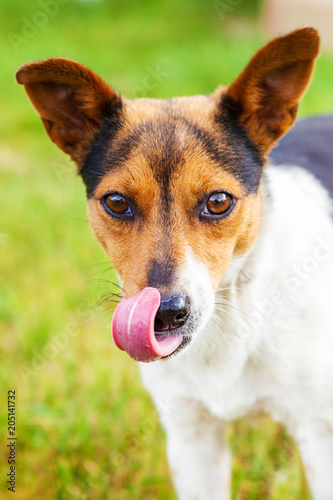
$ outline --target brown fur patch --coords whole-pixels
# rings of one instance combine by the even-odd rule
[[[294,123],[299,103],[309,84],[313,71],[315,60],[319,53],[320,42],[318,32],[312,28],[304,28],[293,32],[283,37],[278,38],[268,43],[258,51],[241,74],[229,88],[226,94],[236,108],[240,121],[246,128],[250,136],[259,146],[265,154],[274,144]]]
[[[102,179],[95,193],[95,197],[88,202],[90,222],[96,237],[109,256],[123,281],[126,295],[132,295],[148,285],[147,280],[149,265],[152,259],[163,262],[163,255],[167,247],[173,258],[176,270],[184,267],[186,249],[191,248],[197,257],[207,268],[216,287],[233,256],[246,252],[253,243],[259,230],[261,209],[260,195],[246,196],[242,184],[228,172],[228,166],[223,170],[220,164],[214,162],[204,149],[197,143],[185,144],[189,138],[184,130],[184,135],[177,138],[187,152],[179,165],[169,172],[168,193],[163,192],[164,185],[159,180],[146,155],[139,147],[122,167],[110,172]],[[236,206],[229,216],[222,220],[210,222],[200,220],[197,206],[206,195],[216,191],[225,191],[232,194],[237,200]],[[106,213],[100,201],[103,195],[109,192],[119,192],[130,200],[138,210],[133,223],[116,219]],[[166,195],[170,199],[169,204],[165,202]]]
[[[167,266],[159,291],[170,293],[178,272],[184,266],[186,251],[189,247],[207,269],[216,288],[232,257],[243,254],[250,249],[259,232],[261,216],[261,198],[259,190],[264,156],[277,140],[294,122],[298,104],[309,82],[319,49],[319,36],[313,28],[304,28],[270,42],[257,52],[243,72],[228,89],[219,88],[212,96],[184,97],[165,101],[152,99],[123,100],[94,73],[77,62],[57,58],[25,65],[17,71],[17,81],[25,86],[28,95],[42,118],[45,127],[52,140],[76,161],[87,187],[89,220],[96,237],[109,256],[124,283],[125,295],[130,296],[148,285],[152,266]],[[211,193],[225,191],[238,199],[233,211],[225,218],[208,222],[200,217],[199,205]],[[118,192],[130,200],[135,212],[132,220],[121,220],[105,212],[100,200],[107,192]]]
[[[101,78],[88,68],[81,64],[71,60],[62,58],[51,58],[46,60],[24,64],[17,70],[16,77],[17,82],[23,85],[32,103],[40,115],[47,132],[53,142],[79,164],[87,152],[87,148],[101,125],[102,119],[105,114],[121,108],[121,99]]]

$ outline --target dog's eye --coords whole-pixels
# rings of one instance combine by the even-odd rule
[[[102,203],[106,211],[112,215],[116,215],[122,216],[120,215],[132,216],[132,212],[129,206],[129,204],[125,197],[118,193],[115,193],[104,196],[102,199]]]
[[[215,192],[209,196],[204,208],[201,213],[201,216],[205,217],[218,216],[225,216],[229,214],[232,210],[235,203],[234,198],[230,195],[224,192]]]
[[[225,193],[213,193],[209,198],[207,202],[207,208],[208,212],[214,215],[221,215],[228,211],[232,203],[232,197]]]

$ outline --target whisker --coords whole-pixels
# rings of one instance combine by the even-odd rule
[[[94,278],[96,279],[89,280],[88,284],[89,283],[106,283],[119,288],[120,290],[124,291],[124,288],[120,285],[117,283],[111,281],[104,278]]]
[[[215,301],[216,304],[221,305],[225,305],[234,309],[243,315],[248,318],[249,316],[236,306],[232,304],[226,300],[219,298],[218,297]]]
[[[104,323],[107,321],[109,321],[113,315],[115,308],[113,308],[113,310],[111,309],[109,309],[113,311],[112,312],[112,313],[105,318]]]
[[[101,266],[108,264],[110,267],[111,268],[113,268],[112,264],[110,266],[110,261],[109,260],[107,261],[102,262],[89,265],[83,266],[82,265],[81,269],[85,269],[94,267]]]
[[[225,314],[229,314],[227,315],[231,316],[232,319],[237,320],[237,316],[236,318],[235,315],[228,311],[225,311],[227,310],[221,308],[215,307],[215,310],[223,312]]]
[[[213,335],[213,341],[220,346],[225,347],[229,347],[230,340],[228,335],[225,333],[227,333],[227,329],[225,324],[223,320],[218,316],[214,313],[213,312],[212,318],[216,327],[218,335],[214,335],[214,332]],[[222,324],[222,328],[221,330],[221,326],[218,324],[220,323]]]
[[[234,290],[238,290],[242,291],[246,288],[241,287],[237,287],[231,286],[232,287],[227,287],[218,289],[217,288],[216,293],[223,291],[228,291],[232,292]]]

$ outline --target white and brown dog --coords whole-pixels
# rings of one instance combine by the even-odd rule
[[[270,42],[257,52],[234,83],[211,94],[163,100],[147,99],[124,100],[89,69],[76,62],[59,58],[25,64],[16,74],[38,112],[51,139],[75,160],[87,190],[89,220],[94,234],[114,265],[122,285],[123,297],[113,318],[113,334],[116,344],[140,363],[143,381],[159,409],[167,434],[169,464],[180,500],[227,500],[230,496],[230,453],[224,434],[225,423],[259,409],[285,424],[299,445],[315,500],[333,500],[333,228],[332,217],[333,137],[332,118],[305,121],[296,126],[272,155],[278,165],[266,165],[269,151],[294,122],[300,100],[309,83],[320,46],[317,31],[307,27]]]

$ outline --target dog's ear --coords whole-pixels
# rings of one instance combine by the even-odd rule
[[[18,83],[23,85],[32,103],[40,115],[46,130],[52,141],[61,149],[79,163],[80,158],[100,127],[104,114],[119,113],[122,103],[121,99],[104,81],[88,68],[74,61],[62,58],[51,58],[43,61],[29,63],[20,67],[15,75]]]
[[[319,52],[319,36],[316,30],[312,28],[304,28],[293,32],[285,36],[273,40],[258,51],[237,79],[231,85],[222,96],[220,103],[220,110],[223,116],[225,110],[232,117],[236,117],[246,130],[249,136],[257,145],[264,155],[274,144],[294,123],[299,103],[310,81],[313,70],[315,60]]]

